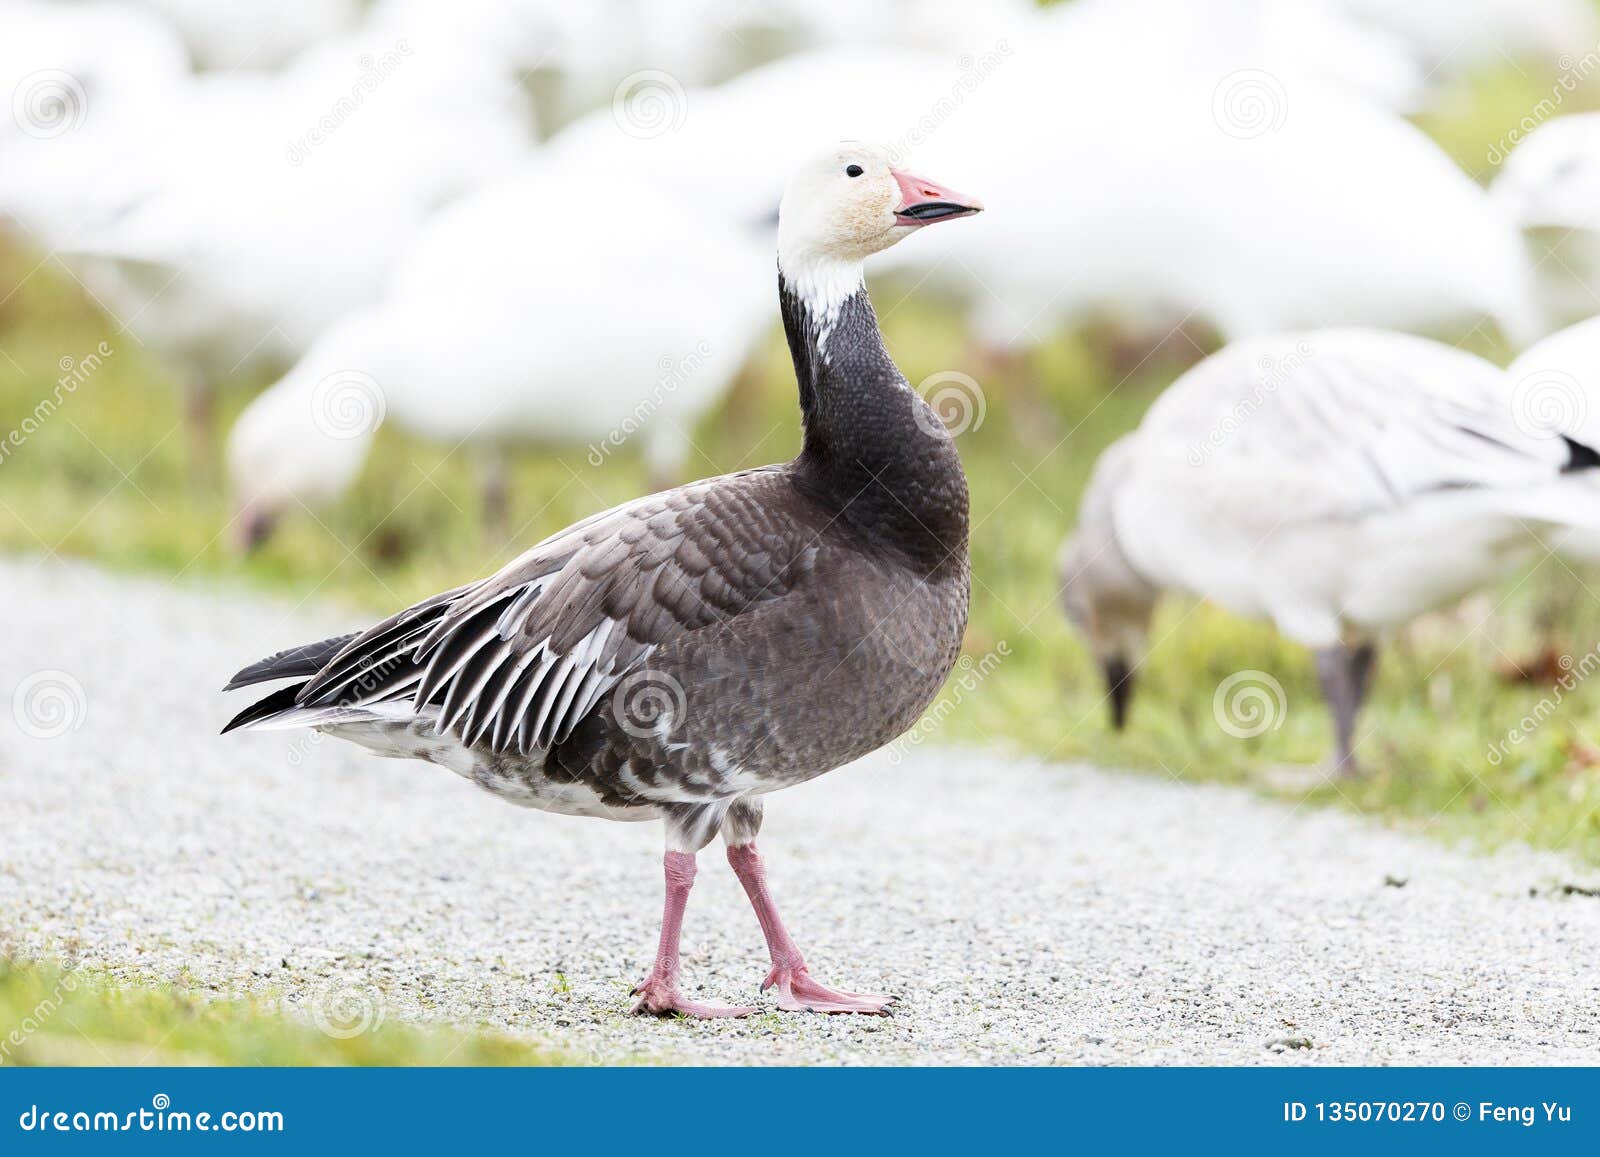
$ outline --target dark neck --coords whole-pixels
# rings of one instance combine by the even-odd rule
[[[793,464],[798,484],[870,543],[899,553],[914,566],[932,575],[965,564],[968,529],[967,483],[953,442],[936,413],[912,390],[887,353],[868,295],[861,287],[826,312],[796,294],[780,270],[779,283],[782,317],[798,381],[804,429],[803,450]]]

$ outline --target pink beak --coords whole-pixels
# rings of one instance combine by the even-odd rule
[[[913,226],[920,226],[938,221],[970,216],[983,210],[983,204],[975,198],[963,195],[930,181],[894,169],[889,170],[901,190],[901,201],[895,212],[901,224]]]

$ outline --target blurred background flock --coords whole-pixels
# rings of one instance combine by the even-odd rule
[[[776,199],[797,161],[839,137],[881,140],[909,167],[984,198],[983,217],[892,251],[869,274],[892,354],[956,432],[972,485],[974,597],[965,664],[912,742],[979,742],[1189,779],[1248,781],[1266,791],[1392,815],[1446,834],[1565,847],[1600,860],[1600,689],[1557,690],[1563,673],[1600,644],[1600,575],[1549,561],[1410,627],[1386,650],[1365,716],[1361,780],[1285,775],[1324,756],[1329,728],[1309,656],[1267,626],[1177,599],[1162,609],[1130,728],[1110,730],[1100,672],[1061,614],[1054,558],[1096,459],[1182,371],[1230,341],[1299,327],[1363,325],[1430,335],[1505,364],[1538,338],[1600,313],[1600,111],[1600,8],[1589,0],[1078,0],[1038,8],[1025,0],[232,0],[0,1],[0,303],[0,548],[386,610],[484,573],[551,531],[649,488],[783,459],[798,448],[798,412],[773,281]],[[1270,673],[1285,701],[1265,729],[1219,726],[1213,693],[1242,670]]]

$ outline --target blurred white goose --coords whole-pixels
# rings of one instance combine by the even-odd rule
[[[192,79],[168,115],[146,118],[137,145],[141,163],[106,173],[98,184],[107,191],[98,216],[71,224],[32,209],[49,209],[54,164],[43,156],[43,179],[29,183],[37,201],[13,207],[20,217],[47,223],[46,242],[80,264],[85,278],[122,324],[167,359],[199,400],[221,379],[254,365],[289,365],[334,321],[378,295],[398,254],[433,208],[517,164],[532,148],[522,95],[476,40],[441,32],[412,40],[405,25],[369,24],[358,34],[308,50],[281,73],[210,74]]]
[[[145,100],[151,93],[170,98],[176,81],[188,74],[188,61],[183,44],[162,18],[116,0],[89,0],[68,4],[38,0],[0,0],[0,20],[6,35],[0,39],[0,80],[9,99],[6,117],[0,117],[0,142],[19,136],[55,136],[99,129],[108,121],[127,122],[130,115],[146,110]],[[42,72],[59,82],[54,88],[24,85],[30,74]]]
[[[1492,159],[1504,163],[1492,186],[1493,193],[1522,226],[1594,230],[1600,229],[1600,113],[1578,113],[1546,121],[1513,146],[1507,155],[1492,154]]]
[[[228,460],[244,541],[259,543],[282,513],[333,502],[354,482],[381,420],[452,446],[465,442],[481,447],[526,442],[588,446],[590,463],[600,465],[634,436],[656,475],[681,475],[691,452],[692,424],[728,387],[770,319],[761,288],[770,275],[770,240],[731,231],[693,207],[653,193],[646,185],[538,164],[443,211],[408,248],[382,301],[352,315],[324,336],[300,363],[248,407],[229,437]]]
[[[1524,421],[1555,428],[1574,437],[1587,438],[1600,433],[1600,410],[1593,409],[1592,402],[1600,398],[1600,316],[1595,316],[1550,335],[1521,353],[1505,371],[1512,382],[1516,407]]]
[[[851,46],[803,52],[766,65],[711,88],[686,88],[658,79],[623,88],[621,102],[583,117],[547,142],[550,155],[561,162],[617,172],[619,179],[637,179],[752,226],[774,222],[784,176],[806,158],[817,139],[838,139],[853,131],[863,139],[882,139],[906,149],[908,131],[942,97],[957,74],[954,65],[941,56],[917,49]],[[726,164],[729,141],[737,141],[741,164]]]
[[[1355,19],[1393,34],[1405,44],[1433,84],[1488,66],[1503,65],[1520,57],[1543,57],[1553,61],[1564,54],[1578,55],[1593,49],[1599,31],[1593,6],[1585,0],[1409,0],[1401,5],[1388,0],[1335,0],[1338,6]]]
[[[379,0],[382,12],[432,8],[453,20],[492,28],[539,94],[541,123],[547,130],[564,126],[595,109],[608,117],[614,106],[643,98],[663,119],[642,125],[635,137],[687,127],[669,107],[688,93],[699,111],[699,86],[722,82],[792,55],[837,48],[935,50],[947,58],[994,49],[996,38],[1020,35],[1037,13],[1033,0],[989,0],[977,6],[966,0],[672,0],[460,0],[444,8],[427,0]],[[785,102],[803,106],[830,86],[807,91],[807,101]]]
[[[770,174],[789,170],[798,143],[839,133],[866,115],[869,132],[958,180],[966,169],[998,183],[996,211],[966,231],[893,258],[928,284],[969,297],[982,338],[991,347],[1027,345],[1086,312],[1111,308],[1161,320],[1195,313],[1235,336],[1327,323],[1424,329],[1491,316],[1521,340],[1531,334],[1528,260],[1516,225],[1421,132],[1382,107],[1402,102],[1415,72],[1323,5],[1239,0],[1077,0],[1031,18],[1026,35],[975,36],[965,56],[902,49],[842,48],[787,57],[711,89],[664,90],[648,108],[662,123],[619,127],[617,109],[596,111],[550,142],[557,153],[651,165],[652,179],[748,220],[771,215],[778,194]],[[730,139],[760,160],[733,172],[720,162]]]
[[[1586,444],[1600,446],[1600,317],[1591,317],[1548,336],[1519,355],[1507,369],[1514,410],[1524,424],[1543,429],[1555,429]],[[1564,554],[1591,563],[1600,563],[1600,532],[1579,525],[1562,534],[1553,545]]]
[[[166,123],[188,86],[188,63],[184,48],[169,25],[153,14],[115,2],[63,4],[29,0],[0,0],[0,92],[10,101],[0,120],[0,217],[11,221],[42,250],[92,215],[109,211],[120,205],[122,174],[143,172],[144,159],[139,145],[147,125]]]
[[[1338,768],[1351,772],[1354,719],[1369,684],[1376,640],[1382,633],[1506,574],[1574,527],[1600,527],[1600,459],[1590,443],[1571,439],[1515,406],[1505,371],[1453,347],[1406,335],[1357,330],[1324,330],[1236,342],[1183,375],[1154,404],[1139,428],[1102,456],[1083,501],[1079,527],[1059,557],[1064,605],[1101,664],[1110,688],[1114,724],[1122,725],[1155,602],[1164,589],[1186,590],[1246,616],[1270,619],[1284,635],[1315,650],[1318,675],[1335,720]]]
[[[997,211],[963,236],[945,237],[908,258],[930,272],[982,282],[977,324],[990,345],[1027,344],[1084,311],[1110,306],[1150,318],[1203,317],[1232,337],[1324,325],[1370,325],[1421,331],[1490,316],[1520,342],[1533,333],[1528,261],[1517,225],[1420,130],[1353,92],[1357,87],[1306,59],[1306,42],[1262,16],[1262,5],[1245,0],[1196,6],[1165,0],[1082,0],[1047,13],[1039,35],[1021,45],[928,142],[935,167],[946,147],[980,159]],[[1050,109],[1048,134],[1037,130],[1041,109]]]
[[[1498,143],[1489,158],[1503,164],[1491,187],[1491,195],[1528,234],[1539,257],[1537,264],[1539,301],[1546,316],[1558,325],[1600,312],[1600,113],[1582,113],[1547,120],[1502,157]]]
[[[138,0],[144,6],[160,13],[174,25],[200,69],[223,71],[277,68],[311,45],[347,32],[357,23],[361,12],[361,0],[227,0]]]

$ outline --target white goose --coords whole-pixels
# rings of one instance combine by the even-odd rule
[[[140,163],[105,171],[98,213],[73,222],[49,214],[58,171],[52,158],[35,155],[41,170],[26,186],[33,199],[12,209],[25,221],[42,221],[46,245],[71,257],[118,320],[165,358],[198,401],[220,380],[257,365],[277,368],[292,362],[334,321],[378,296],[396,257],[433,207],[517,165],[533,148],[524,100],[508,76],[474,38],[438,34],[412,40],[405,25],[373,23],[352,36],[311,48],[281,73],[209,74],[186,81],[180,97],[161,114],[143,116],[126,148]]]
[[[1593,6],[1584,0],[1410,0],[1402,5],[1385,0],[1333,0],[1349,17],[1396,36],[1408,49],[1434,85],[1487,66],[1500,66],[1517,58],[1542,57],[1553,61],[1565,54],[1580,54],[1592,50],[1599,30]]]
[[[965,169],[998,183],[996,200],[1015,209],[893,258],[917,277],[970,300],[981,337],[992,347],[1025,346],[1087,312],[1112,308],[1166,320],[1193,311],[1233,337],[1327,323],[1426,329],[1491,316],[1520,340],[1531,335],[1528,260],[1516,225],[1425,135],[1384,107],[1405,102],[1412,71],[1324,6],[1226,0],[1197,6],[1172,0],[1078,0],[1029,19],[1024,35],[999,22],[990,33],[970,33],[966,54],[856,47],[805,53],[764,66],[711,89],[686,89],[661,132],[636,141],[619,131],[611,109],[599,110],[556,137],[552,151],[651,165],[652,179],[748,221],[771,214],[777,194],[770,175],[794,164],[793,146],[870,116],[870,133],[958,175]],[[760,160],[732,174],[718,161],[731,139]],[[1360,160],[1330,167],[1332,155]]]
[[[1490,159],[1504,162],[1491,187],[1491,195],[1528,234],[1538,258],[1538,290],[1541,307],[1554,325],[1578,320],[1600,312],[1600,112],[1562,116],[1542,123],[1502,157],[1501,149],[1511,141],[1496,142]]]
[[[1507,368],[1514,408],[1524,422],[1539,428],[1554,428],[1588,445],[1600,445],[1600,317],[1596,315],[1550,335],[1524,351]],[[1600,533],[1581,525],[1564,532],[1554,544],[1563,554],[1591,563],[1600,562]]]
[[[1323,330],[1234,343],[1185,374],[1157,400],[1138,429],[1104,453],[1084,497],[1078,530],[1059,558],[1064,605],[1103,667],[1110,690],[1114,724],[1122,724],[1154,606],[1163,589],[1202,595],[1241,615],[1269,619],[1288,637],[1315,650],[1319,679],[1335,718],[1338,768],[1351,772],[1354,716],[1367,690],[1377,640],[1382,633],[1502,576],[1575,527],[1600,527],[1600,443],[1572,439],[1514,402],[1505,371],[1456,348],[1406,335],[1357,330]]]
[[[770,268],[769,237],[730,231],[690,206],[652,193],[640,183],[614,181],[565,166],[537,165],[445,209],[409,246],[380,302],[351,315],[323,337],[299,364],[246,408],[229,438],[228,461],[245,540],[259,543],[283,513],[333,502],[355,481],[380,419],[453,446],[463,440],[479,447],[524,442],[585,446],[597,466],[635,436],[656,476],[680,478],[692,451],[690,432],[699,415],[726,390],[770,319],[760,288]]]
[[[945,95],[959,71],[947,58],[924,50],[901,47],[847,46],[805,51],[767,64],[712,87],[674,90],[669,86],[639,96],[642,104],[598,109],[565,128],[547,143],[551,157],[566,163],[617,171],[619,179],[642,180],[655,189],[669,191],[732,220],[753,225],[773,222],[783,185],[780,174],[793,170],[816,139],[842,135],[845,125],[865,137],[881,137],[904,147],[907,130]],[[737,141],[743,163],[734,167],[723,163],[730,141]]]
[[[928,142],[935,162],[945,148],[979,159],[996,201],[1014,210],[905,256],[927,273],[988,287],[978,298],[978,326],[989,346],[1026,345],[1087,310],[1112,307],[1157,320],[1197,314],[1233,337],[1328,325],[1368,325],[1422,331],[1490,316],[1518,342],[1532,335],[1529,262],[1516,224],[1420,130],[1351,90],[1362,87],[1307,59],[1304,43],[1261,16],[1259,3],[1180,4],[1167,0],[1082,0],[1047,13],[1038,35],[1016,49]],[[1041,131],[1038,110],[1051,110]]]
[[[212,0],[137,0],[143,6],[160,13],[175,26],[200,69],[212,70],[269,69],[279,67],[311,45],[349,31],[358,21],[362,0],[229,0],[225,5]]]
[[[190,81],[184,47],[171,28],[155,14],[104,0],[68,5],[31,0],[0,0],[0,92],[8,98],[5,115],[0,115],[0,216],[44,251],[92,217],[119,209],[129,176],[146,172],[141,146],[146,126],[164,123],[177,110]]]

